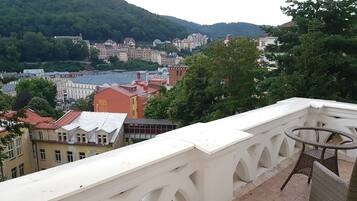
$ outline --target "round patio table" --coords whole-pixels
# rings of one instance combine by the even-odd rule
[[[314,161],[317,161],[332,171],[337,175],[339,175],[337,154],[338,150],[348,150],[357,148],[357,136],[349,134],[345,132],[340,131],[328,128],[316,127],[294,127],[285,131],[285,133],[288,137],[293,139],[298,142],[302,143],[302,150],[300,154],[299,158],[294,168],[280,189],[283,190],[286,185],[294,174],[303,174],[308,176],[308,183],[310,183],[312,174],[312,169]],[[343,137],[343,140],[337,144],[331,144],[324,142],[320,142],[320,132],[327,132],[333,134],[338,134]],[[315,142],[302,137],[305,135],[312,133],[315,135]],[[314,131],[309,133],[300,133],[300,135],[295,134],[296,131]],[[307,145],[313,148],[311,149],[307,149]],[[334,150],[333,152],[329,151],[326,152],[326,150]]]

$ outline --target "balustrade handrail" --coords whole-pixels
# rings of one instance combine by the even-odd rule
[[[150,182],[150,178],[162,170],[162,174],[172,179],[172,175],[186,174],[187,166],[194,172],[188,172],[191,183],[181,182],[189,186],[193,183],[194,187],[190,187],[185,198],[195,195],[195,200],[219,200],[232,196],[233,188],[226,187],[226,189],[217,188],[217,192],[210,192],[207,188],[215,182],[210,177],[226,182],[232,179],[230,175],[234,172],[242,183],[246,183],[255,179],[264,171],[277,165],[281,156],[288,157],[293,154],[294,143],[284,138],[282,132],[283,128],[291,126],[287,117],[292,116],[293,123],[303,124],[307,121],[314,123],[319,122],[314,118],[306,119],[308,114],[317,114],[325,108],[331,108],[352,111],[357,113],[357,105],[332,101],[297,98],[293,98],[282,101],[270,106],[207,123],[199,123],[162,134],[153,139],[74,162],[0,183],[0,191],[1,199],[11,201],[23,198],[27,200],[80,200],[87,193],[87,200],[101,200],[95,196],[103,196],[103,192],[93,193],[96,187],[102,191],[104,186],[120,181],[116,189],[106,189],[113,200],[131,200],[132,193],[127,197],[126,192],[139,192],[140,186]],[[161,194],[168,188],[167,179],[163,179],[160,189]],[[220,167],[221,163],[229,158],[231,162],[228,166]],[[275,149],[274,143],[284,145],[283,151]],[[147,169],[156,165],[160,170],[155,173]],[[205,176],[196,181],[196,171]],[[279,121],[279,124],[268,126],[272,121]],[[248,172],[253,166],[257,166],[252,172]],[[195,159],[187,159],[188,155]],[[174,187],[179,189],[181,184]],[[146,178],[145,182],[139,178]],[[190,192],[195,190],[200,193]],[[254,132],[259,129],[259,133]],[[264,136],[259,136],[264,132]],[[226,173],[229,178],[225,177]]]

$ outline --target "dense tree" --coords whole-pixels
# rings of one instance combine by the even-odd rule
[[[90,48],[90,61],[93,63],[98,63],[100,62],[99,57],[99,50],[96,48],[92,48],[94,47]]]
[[[18,80],[18,78],[14,76],[8,76],[0,78],[0,82],[3,84],[6,84],[11,82],[14,81]]]
[[[164,43],[166,44],[161,44],[154,47],[153,48],[160,51],[164,51],[169,53],[178,52],[179,52],[179,51],[176,46],[172,45],[174,44],[170,44]]]
[[[29,31],[42,33],[46,36],[67,35],[74,36],[82,34],[85,39],[94,40],[106,40],[109,38],[120,41],[125,37],[132,37],[144,41],[152,41],[157,38],[164,40],[169,40],[177,37],[181,38],[186,34],[184,28],[158,15],[153,14],[143,9],[130,4],[123,0],[65,0],[57,1],[35,0],[30,1],[20,0],[16,1],[0,0],[0,11],[1,15],[0,28],[0,35],[4,36],[8,36],[13,32],[23,35],[24,33]]]
[[[110,60],[110,64],[99,64],[94,66],[95,69],[98,70],[112,70],[119,69],[132,71],[139,70],[157,70],[157,69],[160,65],[156,63],[139,60],[130,60],[127,62],[126,62],[118,61],[120,60],[116,57],[110,57],[109,62]]]
[[[216,103],[215,99],[216,97],[210,89],[212,84],[210,79],[213,72],[209,68],[210,62],[209,64],[207,56],[203,55],[197,55],[187,60],[190,68],[188,72],[184,77],[182,81],[178,82],[174,89],[169,92],[168,96],[173,96],[169,106],[168,111],[169,118],[179,122],[182,125],[189,125],[187,124],[203,121],[207,121],[210,109]]]
[[[264,32],[258,25],[247,23],[242,22],[232,23],[218,23],[210,25],[203,25],[187,21],[170,16],[163,16],[168,19],[174,23],[176,23],[182,26],[192,33],[198,32],[206,34],[215,39],[218,38],[224,38],[227,34],[231,34],[235,36],[248,37],[253,37],[255,38],[261,36]]]
[[[7,111],[12,109],[12,105],[14,100],[13,97],[10,96],[0,91],[0,111]]]
[[[57,92],[56,86],[53,82],[40,78],[33,78],[35,79],[31,79],[21,80],[16,86],[16,90],[17,94],[21,94],[27,92],[30,96],[31,98],[36,97],[38,97],[46,99],[51,106],[54,107],[55,105],[55,99]]]
[[[33,61],[50,60],[52,56],[52,55],[48,53],[52,51],[52,44],[48,41],[46,37],[44,37],[41,33],[27,32],[23,35],[23,40],[21,44],[21,50],[22,48],[21,54],[21,60],[24,61]]]
[[[9,71],[7,72],[16,71],[18,72],[23,70],[27,66],[19,64],[22,62],[32,62],[73,60],[85,60],[89,55],[89,51],[87,45],[84,41],[73,41],[69,39],[61,39],[47,38],[41,33],[30,32],[26,32],[23,37],[19,37],[14,34],[9,37],[0,37],[0,71]]]
[[[329,99],[334,99],[346,101],[357,101],[357,82],[355,78],[357,75],[357,18],[356,20],[357,4],[355,0],[347,0],[343,1],[333,0],[310,0],[306,1],[288,1],[289,5],[283,9],[284,13],[293,18],[293,26],[272,28],[266,30],[273,35],[278,36],[279,40],[279,45],[269,47],[270,57],[277,61],[279,68],[271,73],[268,79],[265,80],[260,87],[265,93],[269,103],[294,96]]]
[[[204,54],[197,54],[185,60],[185,62],[190,68],[183,78],[174,88],[166,93],[162,93],[157,97],[150,100],[145,111],[146,117],[155,118],[169,118],[183,125],[187,125],[192,123],[209,121],[252,109],[257,106],[258,98],[256,87],[261,78],[261,74],[256,62],[259,55],[259,53],[255,46],[254,41],[247,39],[235,39],[226,45],[221,41],[210,45],[204,52]]]
[[[82,60],[88,57],[89,55],[89,50],[87,44],[82,40],[73,42],[72,40],[66,39],[60,39],[62,40],[58,40],[57,43],[62,42],[66,48],[68,52],[68,59],[71,60]]]
[[[56,117],[56,112],[55,110],[49,103],[46,99],[38,97],[33,97],[29,103],[28,102],[28,107],[34,111],[41,116],[48,117]]]
[[[166,88],[162,88],[164,89],[161,89],[159,95],[150,99],[145,107],[144,115],[146,118],[155,119],[164,119],[168,118],[168,110],[171,100],[170,98],[173,96],[169,97],[168,96]]]
[[[85,98],[79,99],[74,102],[71,106],[71,110],[78,111],[94,111],[94,105],[93,107],[94,101],[94,93],[92,93],[92,94]]]
[[[18,110],[25,108],[31,100],[32,98],[32,97],[28,91],[22,91],[18,93],[17,94],[13,105],[13,109],[17,111]]]
[[[17,36],[13,34],[9,37],[3,38],[0,37],[0,66],[2,71],[15,71],[15,70],[18,65],[19,60],[20,56],[19,49],[19,40],[15,37]]]

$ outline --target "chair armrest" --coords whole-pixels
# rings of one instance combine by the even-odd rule
[[[313,169],[311,189],[309,201],[346,201],[347,196],[348,184],[335,174],[331,171],[321,164],[317,162],[314,162]]]

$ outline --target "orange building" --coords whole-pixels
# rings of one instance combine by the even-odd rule
[[[184,74],[186,74],[186,73],[188,69],[186,66],[171,66],[173,67],[168,67],[169,77],[169,85],[171,86],[175,86],[177,82],[177,81],[181,80]]]
[[[126,85],[114,86],[107,88],[102,89],[97,92],[94,97],[94,111],[97,112],[123,113],[127,113],[129,118],[144,118],[144,109],[147,101],[150,96],[158,93],[158,89],[150,87],[146,85],[138,84],[133,84],[131,85]]]

